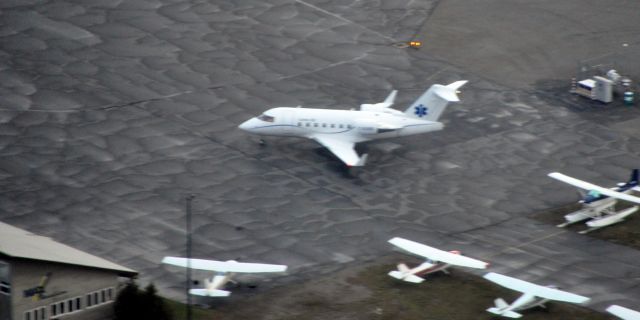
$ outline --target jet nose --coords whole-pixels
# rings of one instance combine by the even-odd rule
[[[249,131],[251,127],[251,124],[250,124],[253,119],[250,119],[242,123],[238,126],[238,128],[245,131]]]

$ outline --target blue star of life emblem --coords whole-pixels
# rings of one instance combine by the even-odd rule
[[[422,117],[428,114],[428,108],[421,104],[415,107],[415,113],[417,116]]]

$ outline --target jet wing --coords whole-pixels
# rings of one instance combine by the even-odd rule
[[[544,299],[563,301],[573,303],[584,303],[591,299],[589,298],[568,292],[552,288],[538,285],[525,281],[500,274],[491,272],[484,275],[484,278],[507,288],[524,293],[531,294]]]
[[[640,320],[640,312],[616,305],[611,305],[605,310],[608,312],[624,320]]]
[[[439,261],[448,264],[481,269],[487,268],[488,263],[460,255],[438,249],[406,239],[396,237],[388,240],[388,242],[411,253],[421,256],[433,261]]]
[[[190,259],[190,267],[193,269],[213,271],[224,272],[247,273],[278,272],[285,272],[288,266],[282,265],[251,263],[243,263],[232,261],[225,262],[221,261],[198,259]],[[165,257],[162,261],[163,263],[188,268],[188,259],[179,257]]]
[[[605,195],[622,200],[640,204],[640,198],[619,192],[590,183],[574,178],[565,175],[557,172],[547,174],[550,177],[582,189],[589,190],[587,191],[593,190]]]
[[[366,154],[361,159],[354,149],[355,143],[353,142],[341,140],[337,138],[324,135],[316,135],[312,137],[312,138],[319,143],[328,149],[342,161],[349,166],[362,166],[366,160]]]

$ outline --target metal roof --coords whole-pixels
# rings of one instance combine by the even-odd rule
[[[40,236],[19,228],[0,222],[0,253],[10,257],[62,263],[93,268],[103,269],[116,271],[125,276],[133,276],[138,273],[131,269],[127,268],[106,260],[55,241],[48,237]]]

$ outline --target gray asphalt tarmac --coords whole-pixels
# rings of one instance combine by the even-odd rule
[[[390,252],[386,239],[400,236],[491,261],[491,270],[543,284],[550,283],[593,299],[589,306],[602,311],[610,302],[633,307],[640,299],[640,252],[561,229],[528,218],[533,213],[579,200],[574,189],[545,176],[554,170],[605,185],[627,179],[629,170],[640,165],[640,110],[616,104],[604,106],[568,95],[569,82],[580,62],[610,64],[633,79],[640,79],[638,3],[631,1],[539,1],[534,4],[523,1],[329,1],[235,1],[223,2],[151,0],[64,1],[2,1],[0,10],[0,220],[112,260],[139,271],[143,282],[154,282],[165,296],[181,298],[183,271],[158,264],[164,255],[184,255],[184,196],[194,193],[194,255],[203,258],[289,264],[289,275],[270,278],[241,278],[260,282],[260,288],[299,281]],[[430,85],[469,79],[462,91],[462,103],[451,106],[444,115],[445,130],[431,134],[363,144],[358,150],[370,152],[367,166],[348,173],[337,159],[312,141],[267,138],[267,147],[237,128],[238,124],[272,106],[348,108],[383,100],[391,89],[398,89],[397,109],[403,109]],[[426,45],[419,50],[397,48],[394,43],[422,39]]]

